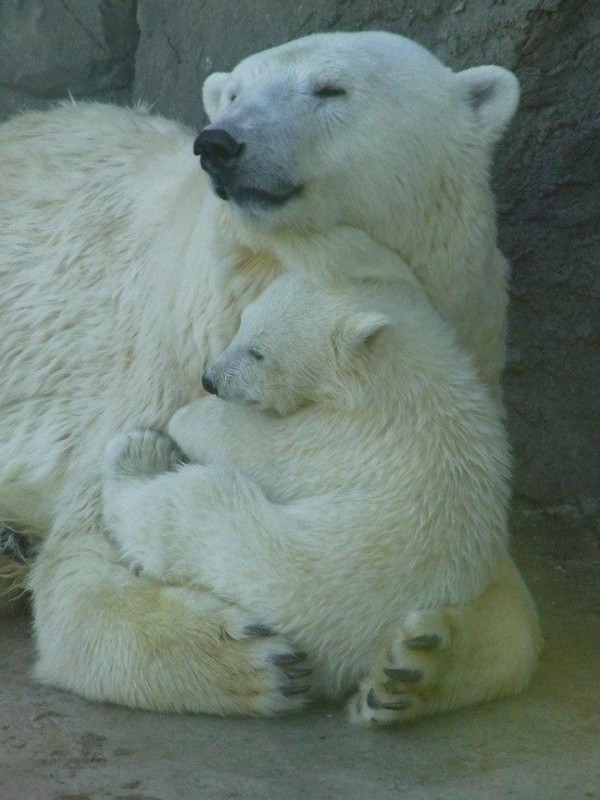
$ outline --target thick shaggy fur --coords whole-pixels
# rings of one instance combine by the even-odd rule
[[[282,692],[286,677],[277,665],[294,647],[281,637],[258,637],[254,616],[206,591],[142,581],[122,566],[106,536],[100,508],[101,454],[112,436],[135,427],[164,428],[177,409],[202,394],[200,374],[235,334],[241,312],[282,269],[319,273],[334,263],[339,274],[369,275],[373,242],[401,255],[474,360],[483,379],[495,391],[504,356],[506,263],[496,249],[493,203],[488,181],[491,150],[516,108],[518,91],[514,77],[498,67],[482,67],[454,74],[414,43],[390,34],[361,33],[313,36],[246,60],[229,75],[211,75],[205,86],[205,104],[213,125],[244,139],[244,151],[224,202],[216,197],[192,156],[193,133],[180,125],[143,112],[93,104],[67,104],[45,113],[26,113],[0,126],[0,368],[0,518],[38,532],[44,541],[28,580],[33,595],[39,679],[92,698],[152,709],[264,714],[299,706],[298,695]],[[289,185],[299,189],[289,202],[263,204],[252,197],[276,197]],[[343,80],[345,95],[322,97],[323,84]],[[362,245],[349,238],[341,225],[364,232]]]
[[[387,656],[388,668],[400,677],[381,694],[369,683],[349,702],[352,714],[366,720],[408,719],[522,688],[535,665],[538,645],[536,614],[506,554],[508,451],[498,407],[448,327],[435,312],[410,273],[403,282],[400,263],[393,284],[327,286],[284,275],[244,312],[239,333],[207,374],[222,400],[208,397],[178,411],[168,429],[183,452],[201,463],[177,467],[167,438],[147,431],[121,435],[108,447],[104,499],[105,518],[128,563],[149,577],[169,583],[194,583],[214,588],[220,595],[248,609],[310,653],[315,670],[314,689],[333,697],[345,694],[368,675],[373,652],[388,652],[394,642],[399,651]],[[490,620],[486,636],[471,639],[469,648],[455,647],[459,637],[472,634],[464,624],[451,625],[439,608],[470,606],[495,582],[513,578],[514,592]],[[397,622],[412,613],[413,624],[424,619],[417,610],[425,611],[426,636],[439,638],[420,650],[397,640]]]

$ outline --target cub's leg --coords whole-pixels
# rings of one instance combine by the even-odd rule
[[[61,513],[31,572],[28,588],[32,590],[39,659],[34,673],[40,681],[72,691],[92,700],[108,701],[144,709],[240,715],[268,715],[302,708],[307,697],[298,688],[298,677],[293,667],[304,658],[282,637],[275,635],[251,614],[197,587],[168,586],[134,575],[120,563],[104,532],[99,501],[85,485],[61,502]]]
[[[542,644],[537,613],[527,588],[511,559],[507,556],[493,582],[482,597],[470,607],[449,607],[410,612],[404,616],[398,628],[379,651],[370,673],[348,704],[351,721],[364,724],[392,724],[517,693],[527,686],[535,670]]]

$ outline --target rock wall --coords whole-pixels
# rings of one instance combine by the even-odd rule
[[[136,18],[136,4],[134,0],[0,0],[0,119],[9,116],[21,107],[40,108],[68,95],[125,103],[130,99],[135,67],[135,57],[139,33]]]
[[[540,547],[562,557],[599,558],[600,433],[600,225],[600,5],[594,0],[429,0],[161,0],[0,0],[0,119],[22,106],[39,107],[68,94],[125,103],[142,98],[153,103],[156,110],[199,127],[203,124],[201,85],[208,72],[228,69],[249,53],[319,30],[386,29],[417,39],[455,69],[492,62],[511,68],[522,81],[521,109],[498,153],[494,178],[497,189],[501,245],[513,264],[510,346],[506,380],[508,413],[515,458],[515,529],[538,539]]]

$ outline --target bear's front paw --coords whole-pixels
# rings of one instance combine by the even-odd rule
[[[185,456],[169,436],[150,430],[136,430],[118,436],[111,440],[106,450],[104,463],[105,477],[110,480],[126,477],[135,478],[145,476],[150,476],[174,470],[179,465],[186,462]]]
[[[450,612],[446,609],[433,609],[408,613],[388,646],[380,655],[368,677],[362,681],[358,692],[350,699],[348,707],[351,721],[362,724],[390,724],[411,720],[431,713],[436,708],[444,673],[451,662],[453,638]]]
[[[160,515],[155,508],[153,515],[148,506],[155,497],[151,479],[160,480],[160,476],[173,471],[185,458],[170,437],[148,430],[139,430],[118,436],[109,443],[104,456],[104,471],[102,489],[102,507],[107,534],[120,553],[123,562],[135,573],[143,571],[153,575],[160,570],[158,539],[162,528]]]

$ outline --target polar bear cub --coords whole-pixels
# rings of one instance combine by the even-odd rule
[[[186,406],[174,415],[168,432],[194,464],[177,463],[179,452],[169,439],[147,431],[119,436],[107,449],[104,491],[104,517],[127,562],[145,575],[168,583],[197,582],[240,604],[289,637],[309,654],[314,670],[313,682],[300,687],[337,697],[363,681],[350,707],[355,718],[383,722],[410,718],[522,688],[533,671],[537,653],[537,619],[526,590],[507,555],[508,452],[499,410],[451,332],[407,271],[405,280],[382,284],[319,285],[297,276],[281,276],[243,313],[237,336],[204,375],[204,387],[214,395]],[[375,652],[383,653],[379,676],[368,677]],[[502,597],[488,597],[497,584]]]

